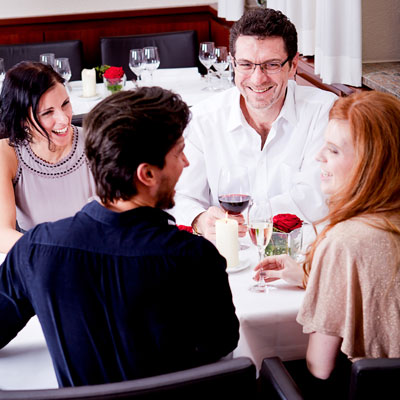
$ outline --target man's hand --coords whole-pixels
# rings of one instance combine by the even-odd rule
[[[215,223],[217,219],[220,219],[225,217],[226,212],[222,209],[216,206],[211,206],[208,210],[198,215],[192,223],[192,227],[200,234],[206,238],[210,240],[215,240],[216,236],[215,229]],[[244,218],[242,214],[234,215],[229,214],[229,218],[237,220],[238,224],[238,232],[240,238],[246,235],[247,229]]]
[[[256,275],[253,279],[258,280],[259,276],[259,271],[261,270],[265,271],[264,273],[265,281],[270,282],[274,281],[278,279],[284,279],[287,283],[302,287],[303,278],[304,274],[303,270],[300,265],[293,259],[289,255],[283,254],[285,255],[271,256],[267,257],[263,260],[255,267]]]

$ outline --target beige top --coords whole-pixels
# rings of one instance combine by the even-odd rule
[[[400,357],[400,273],[394,275],[400,255],[400,238],[365,223],[366,219],[354,218],[338,224],[330,230],[316,250],[306,294],[298,315],[297,320],[303,327],[304,333],[317,332],[343,338],[341,349],[353,361],[359,358]]]

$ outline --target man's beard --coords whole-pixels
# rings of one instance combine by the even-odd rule
[[[163,177],[158,191],[157,194],[157,200],[155,206],[156,208],[165,209],[169,209],[173,208],[175,204],[174,197],[175,192],[174,189],[174,185],[171,190],[170,184],[168,178],[164,177]]]

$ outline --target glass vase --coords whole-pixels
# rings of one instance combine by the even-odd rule
[[[105,78],[103,75],[104,90],[105,88],[105,94],[108,95],[115,93],[123,89],[126,83],[126,76],[124,73],[123,77],[119,78]]]
[[[302,255],[303,237],[303,231],[302,227],[301,227],[294,230],[289,233],[273,231],[270,241],[265,251],[265,256],[268,256],[284,254],[289,254],[293,259],[299,260]]]

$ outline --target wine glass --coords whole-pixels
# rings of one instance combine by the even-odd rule
[[[5,70],[4,59],[2,58],[0,58],[0,93],[2,88],[2,87],[4,79],[5,79]]]
[[[49,65],[52,67],[54,67],[55,59],[55,54],[53,53],[43,53],[45,54],[40,54],[40,55],[39,59],[41,63]]]
[[[220,172],[218,184],[218,200],[222,208],[231,215],[237,215],[243,212],[248,205],[251,197],[250,194],[250,187],[248,171],[247,167],[236,165],[228,167],[223,167]],[[240,250],[246,250],[249,246],[240,243]]]
[[[158,49],[157,47],[146,47],[142,50],[144,51],[145,63],[145,69],[149,72],[150,76],[150,80],[153,81],[153,72],[158,68],[160,64],[160,60],[159,56]]]
[[[221,82],[223,82],[223,74],[225,70],[226,70],[229,64],[227,47],[223,46],[219,46],[215,48],[215,54],[216,58],[214,63],[213,65],[217,72],[220,78]],[[221,88],[223,87],[222,83],[221,85],[220,84]]]
[[[201,44],[200,42],[199,55],[199,59],[202,64],[206,67],[207,71],[206,81],[207,83],[206,87],[202,90],[212,90],[210,83],[210,69],[211,67],[214,63],[216,59],[215,52],[215,47],[214,42],[202,42]]]
[[[143,49],[132,49],[130,50],[129,59],[129,66],[132,72],[136,75],[137,78],[136,83],[138,87],[141,80],[141,75],[145,67],[145,60],[144,53]]]
[[[247,166],[238,166],[223,167],[220,172],[218,184],[218,199],[222,208],[230,214],[237,215],[243,212],[249,204],[250,197],[250,186]]]
[[[58,74],[65,80],[65,85],[68,86],[68,83],[72,75],[70,64],[68,58],[56,58],[55,61],[55,69]]]
[[[249,233],[252,243],[257,247],[259,255],[259,263],[263,260],[265,253],[265,249],[269,242],[272,234],[273,224],[273,218],[271,206],[269,200],[266,198],[251,201],[248,210],[248,225]],[[260,269],[258,282],[250,287],[249,290],[255,292],[266,292],[266,287],[265,280],[263,271]]]

